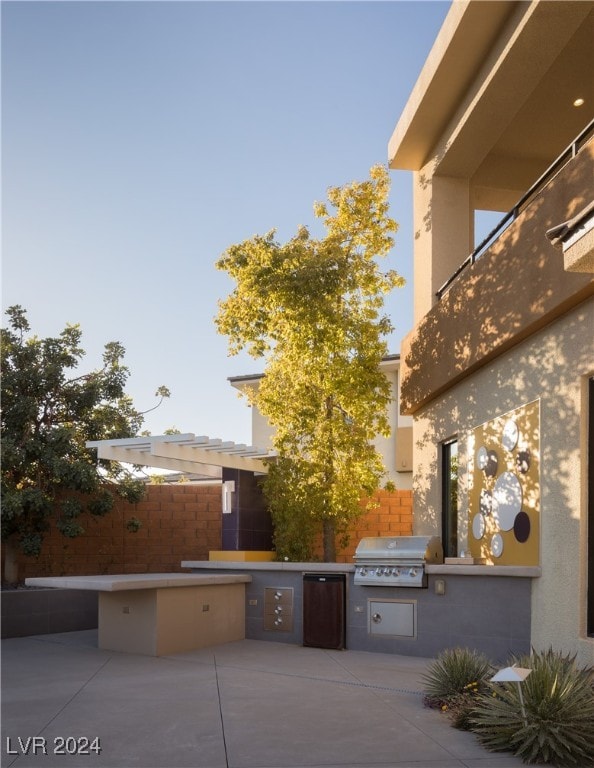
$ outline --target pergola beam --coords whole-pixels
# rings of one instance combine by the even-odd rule
[[[88,447],[97,449],[98,458],[143,466],[149,466],[176,471],[197,473],[220,479],[223,467],[250,471],[264,474],[268,471],[264,459],[274,457],[275,453],[262,448],[201,436],[196,437],[192,432],[183,434],[140,437],[86,442]]]

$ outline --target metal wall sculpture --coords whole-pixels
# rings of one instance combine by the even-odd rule
[[[502,565],[538,565],[540,556],[540,460],[540,408],[538,399],[505,414],[474,429],[469,452],[469,515],[468,542],[471,555],[475,558],[482,558],[488,563]]]

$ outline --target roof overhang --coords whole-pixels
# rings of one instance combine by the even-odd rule
[[[261,373],[252,374],[229,377],[228,380],[233,387],[241,391],[245,391],[246,387],[258,387],[265,374]],[[400,354],[396,353],[392,353],[384,356],[380,362],[379,366],[381,370],[394,370],[399,368],[400,362]]]
[[[462,99],[484,57],[485,48],[491,45],[496,35],[510,13],[514,3],[506,1],[474,4],[461,0],[452,4],[391,137],[388,149],[390,167],[403,170],[418,170],[425,164],[432,150],[442,136],[455,109]]]
[[[592,40],[594,36],[594,5],[592,1],[553,0],[546,2],[456,0],[451,7],[389,142],[389,163],[391,168],[417,171],[433,160],[436,174],[471,179],[473,186],[488,197],[488,190],[508,189],[512,192],[525,191],[588,123],[594,106],[594,81],[592,77]],[[585,100],[582,107],[573,106],[578,96]]]
[[[97,449],[98,459],[110,460],[130,464],[198,474],[207,478],[222,479],[222,468],[240,469],[263,474],[267,473],[267,462],[275,457],[275,452],[252,446],[186,433],[181,434],[128,438],[86,442],[87,447]]]

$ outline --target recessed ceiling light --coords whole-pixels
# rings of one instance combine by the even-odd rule
[[[576,98],[573,103],[573,106],[576,107],[581,107],[585,102],[585,100],[584,99],[580,97],[581,98]]]

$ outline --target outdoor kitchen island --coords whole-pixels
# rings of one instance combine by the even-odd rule
[[[180,564],[194,573],[249,573],[251,580],[246,586],[245,605],[245,626],[246,638],[304,645],[304,587],[312,576],[344,577],[345,587],[344,613],[345,647],[352,650],[430,657],[444,649],[458,646],[473,648],[483,652],[494,661],[507,661],[511,653],[520,654],[530,652],[530,606],[533,581],[541,575],[539,567],[426,564],[426,586],[421,588],[355,584],[355,565],[342,563],[276,562],[184,561]],[[323,612],[323,602],[317,605]]]
[[[250,575],[236,573],[224,574],[219,572],[210,574],[164,573],[50,577],[28,578],[26,585],[63,589],[91,590],[99,593],[98,624],[98,646],[102,649],[153,656],[167,655],[243,639],[245,635],[245,586],[251,579]]]

